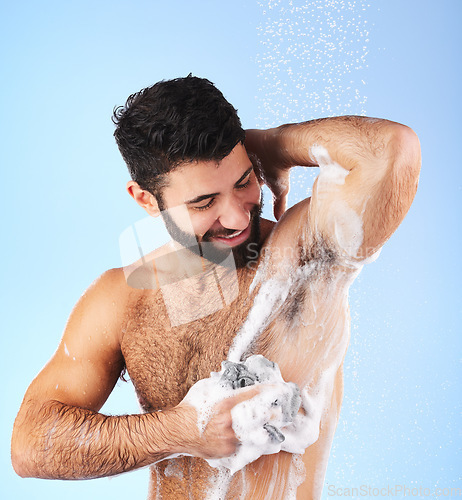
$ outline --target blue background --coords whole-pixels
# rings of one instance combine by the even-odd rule
[[[345,400],[329,464],[324,499],[335,489],[404,485],[408,487],[439,488],[462,487],[460,458],[461,300],[460,226],[462,185],[459,147],[461,140],[461,29],[462,3],[457,0],[288,1],[280,0],[218,2],[208,1],[43,1],[1,2],[0,158],[2,187],[1,301],[3,377],[0,419],[0,498],[14,499],[146,498],[147,469],[110,479],[76,482],[20,479],[10,465],[9,450],[12,425],[27,386],[56,349],[70,310],[86,287],[107,268],[120,266],[118,238],[124,229],[145,215],[124,191],[128,174],[113,140],[112,109],[136,91],[159,80],[193,73],[211,79],[238,109],[245,128],[263,127],[335,114],[363,114],[391,119],[411,126],[420,136],[423,161],[419,192],[407,217],[374,263],[365,268],[351,289],[352,338],[345,366]],[[113,414],[139,411],[131,384],[120,383],[102,411]],[[291,202],[305,197],[315,173],[294,171]]]

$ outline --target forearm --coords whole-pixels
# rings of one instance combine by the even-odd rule
[[[314,232],[321,232],[326,239],[332,238],[343,248],[346,235],[341,232],[352,228],[342,222],[348,212],[350,221],[359,218],[356,229],[348,236],[354,244],[351,250],[354,255],[364,257],[372,254],[388,239],[407,213],[416,192],[421,161],[419,141],[415,133],[406,126],[386,120],[353,116],[320,119],[298,124],[290,124],[267,130],[249,130],[246,136],[246,148],[260,160],[255,162],[261,177],[273,193],[275,217],[278,221],[286,209],[290,168],[295,166],[320,167],[319,175],[314,183],[309,205],[310,227]],[[362,246],[357,250],[358,238],[362,233]],[[342,233],[342,244],[336,239]]]
[[[343,116],[314,120],[302,123],[282,125],[278,127],[262,131],[250,131],[246,140],[246,146],[258,156],[271,157],[271,164],[288,169],[294,166],[305,166],[312,167],[319,165],[312,153],[313,146],[320,146],[326,149],[331,159],[339,163],[343,168],[350,170],[358,166],[369,166],[371,161],[390,155],[401,131],[408,128],[392,121],[356,116]]]
[[[14,433],[12,451],[16,470],[22,476],[55,479],[87,479],[115,475],[149,465],[181,451],[179,444],[183,437],[179,435],[185,422],[176,409],[149,414],[118,416],[108,416],[89,410],[66,405],[56,401],[49,401],[36,411],[29,411],[27,421],[24,419]]]

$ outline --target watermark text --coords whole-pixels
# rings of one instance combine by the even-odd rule
[[[452,487],[435,487],[431,488],[429,487],[400,484],[396,485],[388,485],[381,487],[374,487],[370,485],[363,484],[358,487],[339,487],[331,483],[327,488],[327,493],[328,497],[347,497],[351,498],[368,497],[393,497],[397,498],[412,497],[417,498],[434,497],[438,498],[443,497],[462,497],[462,488]]]

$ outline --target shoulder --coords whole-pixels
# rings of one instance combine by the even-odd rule
[[[93,281],[84,294],[83,297],[87,297],[92,301],[98,301],[98,302],[107,300],[108,298],[119,299],[127,292],[127,285],[125,277],[124,268],[114,268],[106,271]]]
[[[106,271],[93,281],[90,285],[84,292],[75,306],[71,315],[71,321],[74,323],[91,325],[95,328],[101,327],[106,330],[118,329],[124,318],[130,296],[130,289],[127,285],[123,268],[115,268]]]

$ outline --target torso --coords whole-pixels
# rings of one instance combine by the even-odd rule
[[[282,276],[282,282],[292,279],[288,296],[280,307],[273,308],[267,324],[252,347],[252,352],[260,354],[277,363],[285,380],[294,382],[313,391],[325,391],[319,438],[316,443],[309,447],[301,459],[284,452],[262,457],[234,475],[228,484],[224,481],[227,499],[242,498],[253,499],[319,498],[330,448],[340,408],[342,393],[342,379],[341,370],[349,335],[349,320],[347,292],[351,276],[324,256],[313,253],[304,257],[300,255],[293,256],[293,267],[304,270],[300,279],[294,280],[289,276]],[[161,290],[131,290],[121,346],[127,369],[144,411],[168,409],[178,404],[195,382],[219,370],[237,334],[248,316],[254,301],[254,294],[248,293],[256,272],[248,268],[238,269],[239,295],[233,302],[221,306],[216,312],[183,324],[172,326]],[[180,457],[158,463],[151,468],[150,499],[204,499],[220,481],[216,469],[211,468],[204,460],[191,457]],[[189,294],[186,284],[179,295]],[[272,245],[278,245],[278,238],[272,240]],[[208,301],[204,292],[203,301]]]

